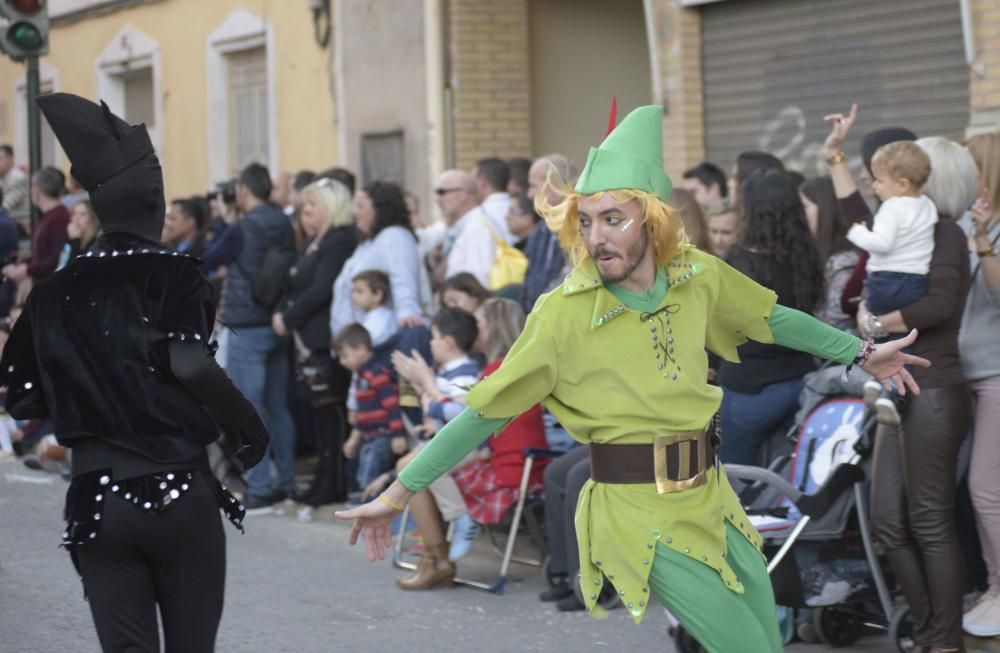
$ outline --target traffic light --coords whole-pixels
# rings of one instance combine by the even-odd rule
[[[0,50],[15,60],[21,60],[28,57],[45,55],[48,51],[49,18],[45,0],[0,0],[0,14],[8,21],[0,33]]]

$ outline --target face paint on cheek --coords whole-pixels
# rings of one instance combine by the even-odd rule
[[[622,225],[621,230],[623,233],[628,231],[633,224],[634,223],[634,219],[629,219]]]

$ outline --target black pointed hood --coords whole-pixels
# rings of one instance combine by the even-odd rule
[[[145,125],[131,125],[114,114],[102,100],[99,105],[76,95],[64,93],[56,93],[37,97],[37,103],[71,162],[71,173],[89,193],[94,209],[105,230],[129,231],[159,240],[165,211],[162,172]]]

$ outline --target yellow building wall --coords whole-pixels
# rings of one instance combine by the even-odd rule
[[[163,144],[159,153],[164,169],[168,198],[204,192],[218,180],[209,178],[207,145],[208,107],[206,67],[208,38],[235,9],[242,8],[259,15],[272,25],[274,36],[274,73],[277,139],[279,169],[293,172],[302,169],[321,170],[335,165],[339,160],[334,103],[330,92],[329,49],[321,49],[314,39],[312,19],[307,3],[284,0],[166,0],[155,3],[126,7],[109,13],[84,17],[75,22],[54,24],[50,33],[50,53],[42,61],[54,68],[58,76],[57,89],[94,99],[97,93],[96,60],[122,27],[130,25],[159,43],[163,108]],[[0,142],[15,142],[14,86],[25,66],[0,56]],[[19,163],[27,164],[27,152],[18,152]],[[69,169],[63,157],[61,167]]]

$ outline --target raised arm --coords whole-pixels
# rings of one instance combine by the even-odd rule
[[[843,151],[843,145],[850,130],[856,122],[858,113],[858,106],[855,102],[848,114],[836,113],[826,115],[823,119],[831,125],[831,131],[824,142],[824,149],[837,198],[846,198],[858,191],[849,168],[846,156]]]

